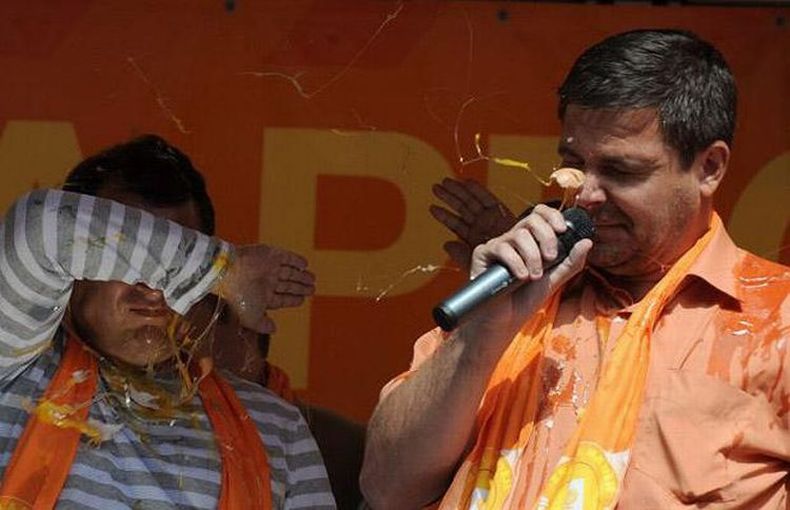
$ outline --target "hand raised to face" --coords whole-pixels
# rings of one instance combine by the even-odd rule
[[[569,228],[561,211],[539,203],[526,217],[521,219],[507,232],[476,247],[472,255],[470,279],[474,279],[495,264],[504,266],[513,277],[526,285],[515,286],[513,292],[506,292],[489,301],[468,315],[466,322],[461,324],[472,337],[497,339],[499,347],[503,347],[523,324],[525,320],[534,315],[543,303],[571,278],[582,270],[593,242],[586,238],[576,242],[562,261],[552,266],[547,265],[555,261],[560,251],[559,236]]]
[[[302,304],[306,298],[313,294],[315,289],[315,276],[307,268],[307,261],[301,256],[288,250],[261,244],[238,247],[226,273],[216,291],[237,314],[242,325],[254,331],[263,332],[268,321],[265,314],[267,310],[298,306]]]

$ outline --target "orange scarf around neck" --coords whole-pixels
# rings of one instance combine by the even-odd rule
[[[687,274],[691,266],[721,226],[721,219],[714,213],[709,230],[682,256],[639,303],[624,328],[601,375],[596,389],[578,427],[566,446],[563,455],[545,482],[535,507],[539,510],[610,510],[616,506],[624,476],[630,460],[639,410],[643,401],[650,356],[650,342],[652,331],[663,309]],[[544,346],[551,332],[560,301],[560,290],[522,328],[501,358],[491,377],[478,414],[476,444],[464,460],[439,506],[440,510],[524,508],[527,489],[519,461],[534,429],[541,402],[541,381]]]
[[[95,429],[85,423],[96,392],[98,373],[95,357],[74,337],[69,335],[60,364],[41,401],[54,407],[47,420],[33,413],[29,419],[6,469],[0,489],[0,510],[43,509],[53,508],[67,479],[83,432],[91,437],[94,442],[100,441]],[[204,408],[211,423],[222,460],[221,490],[218,508],[224,510],[268,509],[272,508],[269,468],[266,452],[256,426],[239,400],[231,386],[212,370],[199,384],[199,392]]]

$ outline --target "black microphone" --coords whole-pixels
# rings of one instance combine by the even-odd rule
[[[435,323],[445,331],[453,331],[463,317],[484,302],[499,294],[513,283],[518,281],[504,265],[495,263],[455,293],[436,306],[432,312]],[[583,239],[592,238],[595,232],[593,222],[584,209],[573,207],[562,212],[568,229],[564,232],[558,235],[558,253],[555,259],[549,262],[544,262],[544,270],[549,270],[563,261],[568,255],[575,244]]]

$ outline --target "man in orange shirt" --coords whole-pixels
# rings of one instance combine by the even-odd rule
[[[541,205],[503,234],[475,248],[470,260],[472,278],[494,263],[504,264],[524,285],[474,311],[451,335],[432,330],[417,341],[411,369],[388,385],[371,420],[362,479],[363,492],[374,508],[417,508],[434,504],[441,508],[639,509],[648,508],[786,508],[790,481],[790,351],[787,340],[790,321],[790,270],[736,248],[713,209],[713,197],[728,167],[735,121],[736,87],[721,53],[691,33],[666,30],[645,30],[615,35],[593,46],[577,60],[559,91],[562,128],[559,146],[563,166],[581,169],[586,177],[576,202],[590,213],[598,232],[592,241],[580,241],[563,262],[548,272],[542,266],[557,255],[557,235],[567,229],[559,211]],[[483,198],[473,208],[445,194],[458,215],[433,214],[463,237],[489,203]]]

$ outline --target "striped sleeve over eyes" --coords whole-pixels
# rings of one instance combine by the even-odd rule
[[[4,378],[32,359],[48,344],[61,320],[75,280],[119,280],[129,284],[141,282],[163,291],[169,306],[181,314],[207,293],[221,276],[225,266],[219,262],[229,259],[231,245],[143,211],[100,198],[55,190],[35,190],[18,199],[4,217],[0,226],[0,378]]]

